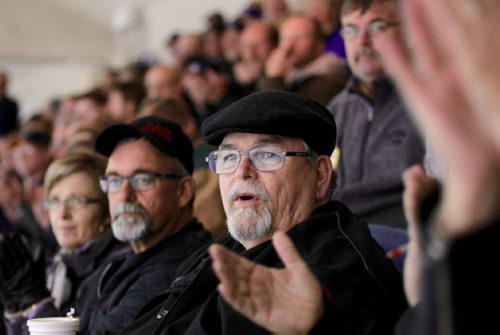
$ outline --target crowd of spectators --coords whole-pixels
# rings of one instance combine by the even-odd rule
[[[223,109],[258,91],[284,91],[306,96],[329,110],[337,123],[336,146],[331,158],[334,171],[331,200],[341,200],[372,229],[372,234],[387,252],[384,242],[409,227],[413,230],[410,246],[414,248],[417,222],[428,220],[428,213],[418,209],[424,201],[422,188],[438,181],[428,181],[422,168],[412,168],[406,175],[407,195],[403,206],[403,172],[414,164],[423,164],[426,155],[427,172],[443,181],[454,168],[459,176],[468,164],[453,156],[457,148],[445,149],[446,134],[429,135],[428,130],[445,128],[444,124],[433,124],[422,110],[441,107],[432,105],[425,106],[424,99],[411,91],[411,87],[431,93],[407,79],[409,62],[402,54],[412,49],[394,50],[404,35],[402,17],[395,0],[305,0],[304,12],[292,12],[285,0],[263,0],[248,4],[236,18],[227,19],[217,12],[207,16],[205,31],[199,32],[175,32],[166,39],[165,47],[172,60],[168,63],[146,63],[139,61],[123,68],[108,68],[96,86],[73,95],[57,97],[23,122],[19,123],[18,104],[8,93],[8,74],[0,71],[0,236],[16,236],[12,243],[24,244],[29,252],[30,264],[46,264],[47,288],[61,310],[76,302],[76,288],[70,292],[58,292],[56,272],[71,267],[60,260],[86,245],[89,240],[107,238],[102,244],[118,250],[124,246],[111,238],[108,214],[102,217],[90,235],[76,244],[66,245],[68,236],[54,229],[54,222],[60,220],[51,213],[51,206],[79,206],[78,199],[56,204],[47,201],[50,194],[66,194],[62,181],[53,181],[56,166],[80,159],[100,165],[93,169],[103,173],[105,165],[94,149],[95,140],[102,131],[117,124],[129,124],[144,117],[160,118],[176,122],[193,147],[193,177],[194,187],[193,214],[215,240],[227,235],[226,216],[219,188],[219,177],[211,171],[205,158],[217,147],[204,142],[201,133],[202,123]],[[274,323],[257,319],[234,296],[235,280],[230,272],[238,270],[236,266],[253,267],[222,249],[211,249],[211,257],[220,262],[229,261],[233,267],[223,264],[216,274],[228,286],[222,294],[241,314],[265,328],[275,331]],[[418,14],[409,14],[409,8],[423,12],[425,5],[407,5],[406,14],[420,47],[428,49],[416,53],[425,67],[412,69],[414,77],[438,66],[425,56],[429,50],[419,35]],[[418,303],[421,289],[407,299],[417,313],[427,303],[434,309],[440,301]],[[465,222],[497,222],[498,209],[493,209],[484,217],[479,216]],[[471,105],[470,114],[482,107],[480,98],[468,96],[462,99]],[[12,308],[13,300],[3,295],[0,301],[0,308]],[[292,268],[268,275],[274,280],[293,272]],[[426,317],[416,313],[402,319],[410,325],[417,319]],[[444,188],[449,198],[467,190],[458,181],[457,194]],[[408,271],[415,270],[421,257],[414,254]],[[319,289],[313,276],[307,275],[307,286]],[[312,315],[309,329],[322,320],[318,315]],[[410,284],[415,292],[421,281],[413,278]],[[410,115],[407,105],[425,116]],[[103,199],[99,212],[107,211],[107,202]],[[94,186],[90,193],[100,192],[90,179],[86,184]],[[290,243],[278,236],[277,246]],[[454,90],[449,82],[445,82],[448,93]],[[84,273],[77,279],[78,285],[85,280]],[[459,327],[461,323],[453,319],[452,327]],[[460,106],[441,106],[444,111]],[[256,268],[267,275],[268,268]],[[463,237],[464,233],[460,231],[452,236]],[[391,68],[393,58],[400,62]],[[420,132],[412,122],[419,121]],[[436,104],[447,100],[436,97]],[[423,287],[433,293],[435,288]],[[374,225],[388,230],[373,229]],[[287,314],[287,309],[275,310]],[[381,46],[393,49],[382,51]],[[457,166],[446,166],[450,161]],[[315,301],[322,308],[324,303]]]

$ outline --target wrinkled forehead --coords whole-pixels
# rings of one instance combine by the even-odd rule
[[[129,175],[138,171],[151,171],[158,172],[168,169],[172,163],[173,158],[162,152],[149,142],[146,138],[142,137],[137,138],[132,137],[124,139],[118,143],[109,158],[106,170],[106,174],[113,173]]]
[[[293,137],[288,137],[279,135],[267,134],[246,133],[240,132],[236,132],[234,133],[230,133],[225,136],[219,148],[253,148],[258,146],[271,145],[277,145],[282,146],[288,148],[293,148],[303,146],[304,141],[302,139]]]

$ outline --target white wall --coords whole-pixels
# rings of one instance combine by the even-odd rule
[[[0,69],[8,72],[10,78],[9,93],[19,101],[22,121],[39,110],[53,98],[81,92],[89,88],[95,81],[96,73],[108,62],[113,50],[112,44],[113,38],[113,31],[108,27],[91,22],[85,17],[53,4],[48,1],[28,0],[0,0]]]
[[[9,60],[0,58],[0,68],[6,69],[9,73],[10,81],[9,89],[10,95],[17,99],[20,105],[21,115],[21,120],[25,120],[31,115],[38,111],[52,99],[58,97],[62,97],[83,92],[96,83],[101,69],[100,65],[88,62],[78,61],[20,60],[13,59]]]

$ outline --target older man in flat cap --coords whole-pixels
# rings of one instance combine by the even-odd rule
[[[333,174],[329,157],[335,147],[336,127],[330,113],[318,103],[304,96],[283,92],[260,92],[248,96],[214,114],[203,123],[202,132],[207,143],[220,146],[206,158],[213,172],[219,175],[221,192],[230,235],[218,241],[220,245],[261,265],[280,269],[284,266],[271,241],[274,232],[287,233],[295,244],[300,254],[323,287],[326,308],[317,311],[319,321],[313,331],[335,334],[390,334],[394,324],[405,307],[405,303],[400,276],[377,243],[372,239],[366,225],[358,220],[342,203],[329,201]],[[206,250],[200,250],[181,265],[178,277],[168,291],[150,303],[143,314],[125,333],[172,334],[259,334],[268,332],[230,307],[217,290],[218,282]],[[236,295],[248,296],[261,294],[242,288]]]

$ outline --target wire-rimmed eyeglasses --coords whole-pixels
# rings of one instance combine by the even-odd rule
[[[264,172],[268,172],[280,169],[284,166],[285,157],[316,157],[316,153],[304,151],[300,152],[296,151],[284,151],[280,148],[276,147],[261,147],[248,150],[243,150],[223,149],[214,151],[210,153],[206,160],[209,164],[210,169],[215,173],[219,175],[224,174],[231,174],[237,169],[241,161],[241,157],[244,155],[248,155],[253,166],[259,171]]]
[[[154,188],[157,180],[162,178],[169,179],[180,179],[184,176],[175,174],[164,174],[148,172],[142,172],[127,176],[121,176],[114,174],[107,175],[99,177],[100,186],[103,192],[108,193],[115,193],[119,191],[122,185],[124,180],[127,180],[129,184],[135,192],[141,192],[148,191]]]
[[[48,198],[44,200],[44,204],[45,208],[49,211],[55,211],[63,206],[71,211],[79,209],[90,204],[98,203],[103,200],[98,198],[93,198],[81,196],[71,196],[66,199],[62,200],[58,198]]]

